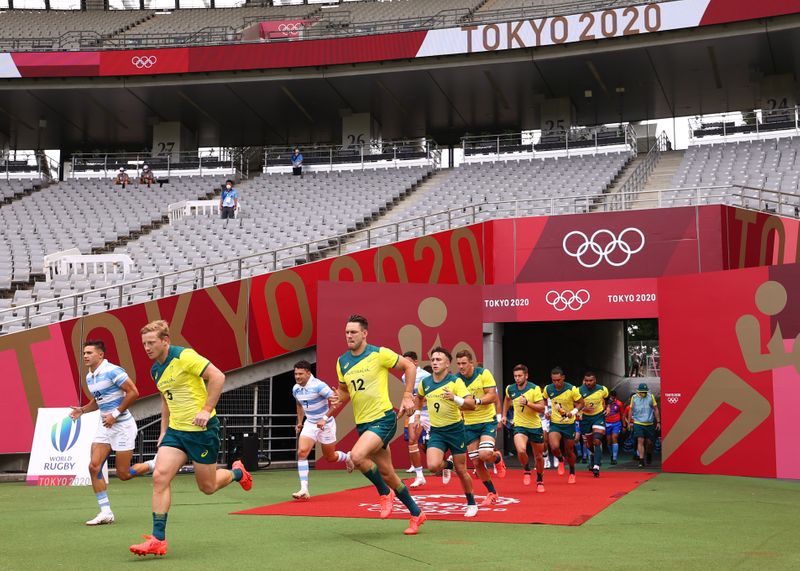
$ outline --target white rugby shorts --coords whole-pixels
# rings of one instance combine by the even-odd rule
[[[109,444],[114,451],[127,451],[134,450],[137,431],[137,425],[134,418],[128,420],[116,423],[110,428],[106,427],[101,420],[92,443]]]
[[[307,419],[304,422],[300,436],[311,438],[311,439],[322,444],[332,444],[336,443],[336,426],[335,419],[330,418],[323,429],[319,429],[315,423]]]

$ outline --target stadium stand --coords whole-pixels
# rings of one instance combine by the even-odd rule
[[[319,10],[318,6],[301,5],[303,6],[225,8],[176,10],[171,12],[157,14],[153,17],[126,31],[121,35],[128,36],[155,35],[167,35],[197,32],[210,28],[226,29],[232,32],[241,30],[249,21],[285,18],[290,19],[306,19]]]
[[[694,145],[688,148],[671,182],[674,187],[692,187],[726,185],[739,185],[795,193],[799,192],[800,176],[797,170],[797,157],[800,150],[800,137],[785,138],[715,144]]]
[[[629,152],[613,152],[570,157],[470,163],[444,172],[425,186],[424,195],[406,209],[402,208],[386,217],[385,222],[392,223],[447,210],[452,212],[426,218],[424,230],[422,220],[412,220],[399,226],[399,239],[406,239],[456,226],[507,216],[534,216],[578,211],[592,204],[592,199],[603,194],[633,155]],[[395,228],[377,228],[371,231],[378,244],[395,241]],[[550,199],[577,197],[572,204]]]
[[[254,256],[242,270],[244,278],[320,257],[336,244],[327,239],[357,229],[382,215],[431,173],[430,166],[357,171],[307,174],[303,178],[286,175],[262,176],[239,186],[241,210],[238,219],[225,224],[216,217],[186,217],[155,229],[116,247],[112,253],[130,256],[134,263],[131,273],[57,276],[47,282],[37,282],[32,289],[16,289],[10,308],[45,300],[30,317],[31,327],[72,317],[75,298],[53,300],[58,297],[84,292],[82,302],[90,305],[78,309],[78,315],[98,312],[167,295],[238,279],[236,259],[250,254],[284,248],[279,256]],[[170,186],[167,196],[159,190],[134,189],[132,195],[108,189],[105,182],[87,187],[87,181],[55,185],[45,201],[27,201],[23,216],[18,210],[0,221],[18,220],[14,226],[4,230],[0,237],[15,253],[7,263],[0,253],[0,268],[11,265],[16,281],[26,280],[42,265],[44,254],[76,246],[85,254],[157,222],[165,215],[167,202],[196,195],[220,180],[213,178],[201,178]],[[3,326],[4,334],[25,328],[21,312],[4,313],[0,305],[0,316],[12,325]],[[47,227],[23,223],[36,211],[51,212],[63,208],[64,214],[53,215]],[[123,296],[118,288],[103,290],[106,286],[141,279],[146,281],[125,288]],[[219,264],[203,273],[190,270],[208,264]],[[163,275],[181,271],[164,279],[164,291],[157,289]],[[295,245],[316,241],[321,241],[309,248]],[[83,203],[76,208],[66,204]]]
[[[122,32],[153,17],[154,11],[148,10],[103,11],[99,10],[90,11],[10,10],[2,14],[0,38],[0,47],[7,49],[35,50],[40,49],[73,49],[81,47],[81,37],[98,38]],[[53,40],[66,35],[75,37],[64,37],[58,45]]]
[[[45,255],[76,247],[82,254],[88,254],[161,221],[165,215],[168,203],[186,198],[206,196],[219,181],[218,177],[187,177],[176,179],[162,188],[132,185],[124,189],[112,186],[109,181],[70,180],[53,185],[0,208],[0,241],[8,247],[12,270],[12,281],[23,284],[44,273],[43,265]]]
[[[115,253],[130,255],[141,277],[231,260],[250,254],[287,247],[347,233],[376,218],[396,203],[414,187],[430,175],[430,167],[411,167],[407,168],[307,174],[303,178],[286,175],[262,176],[239,186],[241,209],[238,219],[226,225],[220,219],[204,217],[186,217],[115,249]],[[319,247],[309,252],[303,246],[282,251],[277,267],[289,267],[319,255]],[[245,275],[254,275],[275,269],[272,256],[264,256],[245,269]],[[217,268],[209,277],[211,284],[237,279],[232,265]],[[173,283],[175,292],[186,290]]]

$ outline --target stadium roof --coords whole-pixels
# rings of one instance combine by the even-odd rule
[[[763,77],[784,74],[799,75],[800,17],[796,15],[758,21],[543,48],[401,61],[288,70],[175,75],[158,78],[15,79],[0,83],[0,131],[13,148],[60,148],[67,151],[103,148],[149,148],[152,124],[162,121],[178,121],[197,134],[200,146],[274,144],[339,140],[342,114],[370,111],[380,125],[384,138],[430,136],[440,142],[455,142],[462,134],[540,128],[540,103],[548,98],[568,97],[575,106],[578,124],[599,124],[758,108]]]

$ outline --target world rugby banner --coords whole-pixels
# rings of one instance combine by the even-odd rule
[[[82,486],[91,485],[91,479],[88,469],[91,452],[91,445],[100,421],[100,411],[95,411],[84,414],[75,421],[70,418],[70,408],[39,408],[37,417],[26,481],[28,485],[49,486]],[[107,463],[103,468],[103,476],[107,481]]]
[[[431,30],[298,41],[310,22],[292,21],[277,22],[274,29],[265,31],[260,23],[256,28],[260,37],[279,41],[179,48],[66,52],[30,52],[0,53],[0,78],[156,75],[181,73],[325,66],[523,49],[645,35],[662,32],[800,13],[800,3],[794,0],[675,0],[664,2],[647,2],[637,5],[578,13],[529,18],[511,12],[508,21]]]

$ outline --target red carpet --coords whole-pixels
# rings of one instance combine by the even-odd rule
[[[577,484],[567,485],[567,476],[559,477],[554,470],[546,470],[544,482],[547,492],[536,494],[534,485],[522,486],[522,471],[509,470],[505,479],[494,481],[500,498],[498,504],[480,509],[477,517],[468,520],[463,517],[466,501],[456,476],[446,486],[441,483],[441,478],[429,476],[425,487],[412,490],[412,495],[431,520],[438,520],[565,525],[580,525],[638,486],[657,474],[648,472],[609,472],[596,479],[584,469],[577,472]],[[312,497],[311,501],[292,501],[235,512],[240,515],[267,515],[378,518],[378,497],[374,487],[370,486]],[[399,500],[395,500],[394,518],[408,518],[408,512]],[[476,498],[479,505],[485,494],[485,487],[473,478]]]

